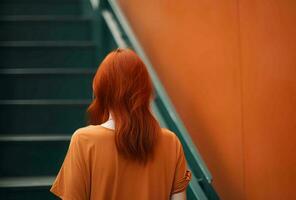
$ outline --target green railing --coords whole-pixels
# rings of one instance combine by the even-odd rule
[[[189,185],[189,189],[187,191],[187,195],[188,199],[209,200],[217,200],[219,198],[212,186],[212,177],[203,160],[195,146],[189,134],[177,113],[157,76],[151,63],[143,50],[131,28],[126,18],[115,0],[101,0],[98,4],[98,1],[90,0],[90,1],[98,19],[97,21],[103,22],[108,28],[116,47],[128,47],[133,49],[141,58],[146,65],[154,85],[155,93],[155,99],[151,106],[162,127],[166,127],[176,133],[182,143],[188,164],[188,166],[192,172],[193,175]],[[104,41],[106,44],[106,38],[101,38],[100,41]]]

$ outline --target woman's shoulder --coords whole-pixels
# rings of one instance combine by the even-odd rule
[[[177,144],[181,142],[180,141],[178,137],[175,132],[174,132],[167,128],[162,127],[161,129],[162,131],[161,130],[162,134],[163,139],[164,137],[164,142],[168,144],[169,143],[175,145],[179,145]]]
[[[97,125],[86,125],[88,126],[81,127],[76,129],[72,135],[71,139],[77,140],[80,142],[87,142],[89,143],[95,141],[100,138],[108,138],[113,135],[113,130]]]
[[[173,138],[177,137],[175,132],[174,132],[167,128],[163,127],[161,127],[162,136],[163,135],[167,137],[172,138]]]

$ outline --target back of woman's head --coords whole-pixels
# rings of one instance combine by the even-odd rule
[[[94,98],[87,110],[88,116],[88,123],[95,125],[100,124],[108,120],[110,112],[115,122],[115,141],[118,152],[129,159],[140,161],[140,163],[147,163],[148,160],[153,157],[155,147],[160,129],[159,124],[152,114],[150,102],[154,97],[153,86],[147,70],[144,64],[134,51],[127,49],[120,49],[118,48],[107,55],[100,65],[93,79],[93,90]]]

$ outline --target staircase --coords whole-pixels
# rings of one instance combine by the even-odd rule
[[[0,196],[0,200],[17,199],[43,200],[50,199],[58,199],[48,191],[62,163],[67,150],[71,134],[79,127],[85,126],[85,111],[92,97],[92,90],[91,85],[93,76],[98,64],[104,55],[98,44],[98,40],[94,35],[94,18],[87,9],[92,9],[80,0],[1,0],[0,5],[0,89],[1,92],[0,103],[0,117]],[[106,48],[105,52],[110,49]]]
[[[156,94],[156,99],[152,104],[153,110],[162,126],[170,129],[176,133],[183,145],[187,160],[193,175],[187,192],[188,200],[215,200],[219,199],[212,186],[212,177],[172,105],[155,73],[151,64],[145,55],[117,4],[115,0],[101,0],[99,5],[93,0],[91,5],[90,0],[1,0],[0,5],[0,88],[1,92],[0,101],[0,200],[41,200],[58,199],[48,191],[59,170],[66,154],[71,136],[76,129],[86,125],[85,111],[92,98],[92,79],[99,63],[108,52],[117,47],[129,47],[134,49],[144,61],[152,78]]]

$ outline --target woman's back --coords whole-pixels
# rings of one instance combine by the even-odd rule
[[[155,148],[155,153],[153,159],[144,166],[123,157],[118,153],[114,140],[115,135],[114,130],[98,125],[90,125],[77,129],[73,134],[69,148],[63,164],[57,177],[52,186],[51,191],[63,199],[78,199],[107,200],[119,199],[123,200],[127,199],[131,200],[135,199],[140,200],[160,200],[169,199],[171,194],[180,192],[185,190],[191,178],[191,172],[187,170],[186,162],[182,146],[175,134],[167,129],[162,128],[159,136],[159,140]]]

